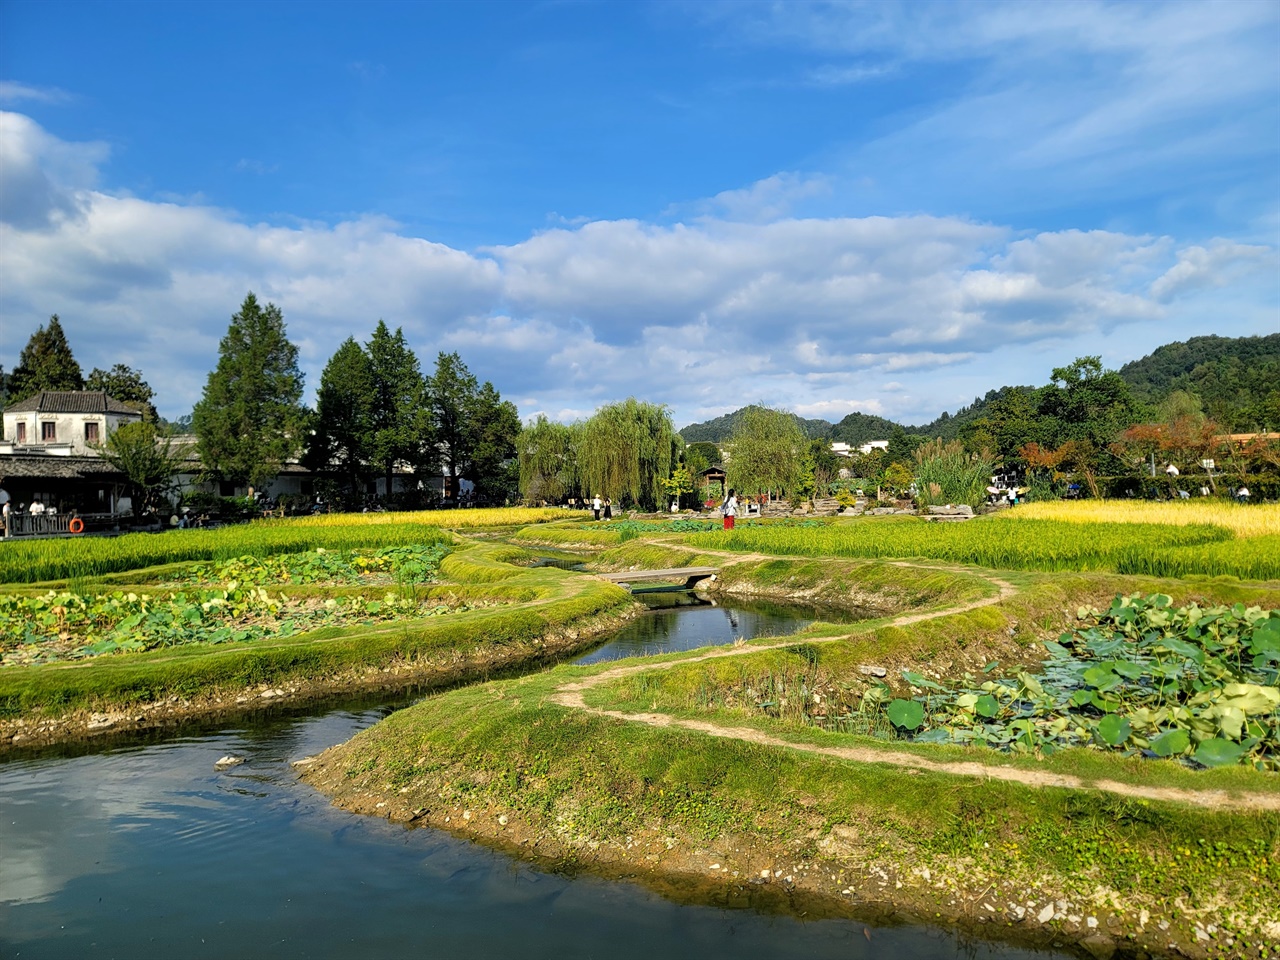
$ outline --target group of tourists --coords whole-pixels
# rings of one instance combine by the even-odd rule
[[[591,508],[593,512],[595,521],[599,521],[602,519],[606,521],[611,520],[613,516],[611,499],[607,497],[601,498],[598,494],[591,500]]]

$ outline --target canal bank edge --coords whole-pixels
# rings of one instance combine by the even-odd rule
[[[1280,943],[1280,913],[1266,899],[1277,890],[1276,878],[1250,877],[1249,850],[1275,854],[1275,815],[1265,811],[1199,809],[1101,792],[1026,785],[981,774],[961,778],[932,771],[797,755],[794,750],[708,737],[672,724],[651,727],[567,705],[562,693],[616,667],[592,671],[561,667],[549,674],[448,693],[399,714],[305,764],[303,776],[345,808],[485,838],[552,862],[567,860],[613,875],[635,873],[660,886],[673,876],[711,884],[729,896],[735,885],[771,883],[799,895],[828,899],[848,916],[867,906],[938,921],[970,923],[1026,942],[1075,942],[1096,955],[1269,956],[1267,943]],[[1038,633],[1056,634],[1059,619],[1082,594],[1101,598],[1134,588],[1231,600],[1271,598],[1275,591],[1233,582],[1192,584],[1092,574],[1054,577],[1019,575],[1020,590],[988,590],[988,599],[913,615],[914,625],[879,623],[860,630],[819,624],[809,637],[857,642],[871,656],[906,644],[907,657],[1014,655]],[[1132,890],[1117,890],[1034,860],[1000,829],[1000,820],[1038,823],[1039,842],[1070,848],[1085,866],[1128,857],[1137,872]],[[1095,754],[1084,765],[1118,783],[1193,778],[1211,789],[1239,790],[1241,778],[1146,768]],[[771,590],[789,559],[745,557],[736,591]],[[671,547],[635,545],[599,559],[672,563]],[[1158,873],[1178,861],[1169,882],[1190,883],[1190,896],[1157,905]],[[685,551],[686,563],[708,563],[708,554]],[[856,787],[831,789],[853,770]],[[1079,769],[1054,757],[1049,769]],[[736,577],[727,570],[720,589]]]

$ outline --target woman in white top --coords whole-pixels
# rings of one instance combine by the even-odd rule
[[[738,507],[734,489],[730,489],[722,507],[723,517],[723,529],[730,530],[734,529],[735,519]]]

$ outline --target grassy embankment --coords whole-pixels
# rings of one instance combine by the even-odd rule
[[[45,739],[85,732],[92,713],[165,707],[163,713],[186,715],[228,709],[261,691],[271,697],[310,696],[353,689],[453,682],[544,659],[588,643],[590,634],[617,622],[634,606],[624,591],[605,583],[554,569],[528,569],[508,563],[529,558],[518,548],[462,540],[439,566],[439,579],[429,583],[402,583],[390,588],[392,597],[407,590],[416,602],[439,603],[432,616],[381,618],[241,642],[193,643],[133,653],[116,653],[66,662],[0,668],[0,732],[29,741],[43,726]],[[414,524],[418,514],[388,521],[386,516],[273,522],[217,531],[184,531],[159,537],[23,544],[26,567],[7,569],[10,578],[36,579],[31,570],[59,579],[1,587],[3,593],[33,598],[54,589],[89,598],[134,594],[165,601],[191,588],[163,585],[191,570],[193,560],[225,559],[242,555],[263,557],[317,548],[350,549],[453,540],[437,523]],[[263,588],[266,596],[314,606],[339,598],[366,597],[375,609],[388,586],[290,584]],[[444,515],[477,525],[487,512],[500,523],[511,523],[512,511],[469,511]],[[23,637],[6,637],[2,644],[21,644]],[[41,616],[58,616],[56,605]]]
[[[719,588],[740,593],[796,592],[868,608],[868,597],[880,599],[880,611],[926,606],[954,611],[907,625],[886,617],[854,627],[821,624],[783,642],[758,641],[707,659],[691,654],[645,660],[638,669],[561,667],[540,675],[453,691],[399,713],[322,758],[312,778],[347,806],[425,821],[522,844],[542,855],[692,875],[730,886],[764,878],[850,904],[885,901],[923,917],[965,917],[1034,936],[1088,940],[1102,953],[1117,943],[1215,956],[1271,956],[1280,937],[1280,782],[1243,765],[1196,771],[1180,764],[1081,748],[1044,754],[905,742],[887,722],[850,734],[815,723],[814,695],[860,693],[880,682],[860,668],[885,667],[896,692],[909,696],[897,667],[942,679],[980,670],[994,659],[1011,671],[1044,657],[1038,643],[1074,626],[1079,606],[1104,606],[1115,593],[1164,592],[1174,600],[1276,607],[1277,586],[1231,578],[1239,560],[1212,547],[1273,537],[1269,519],[1246,541],[1225,528],[1138,527],[1124,538],[1109,526],[1062,528],[1013,516],[946,527],[874,520],[798,530],[767,529],[663,538],[663,544],[626,543],[599,558],[615,568],[730,562],[733,554],[805,554],[816,559],[753,559],[724,567]],[[847,556],[870,552],[1000,564],[1014,592],[999,600],[980,570],[959,573],[927,560],[915,569]],[[1192,582],[1119,572],[1180,550],[1202,558]],[[585,710],[564,705],[566,685],[584,684]],[[851,751],[845,758],[814,753],[824,748]],[[617,679],[591,686],[591,678],[612,671]]]

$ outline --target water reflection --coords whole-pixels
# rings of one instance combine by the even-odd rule
[[[606,643],[577,659],[576,663],[587,664],[635,656],[646,656],[735,643],[737,639],[789,635],[804,629],[815,621],[848,622],[859,619],[859,612],[734,599],[726,603],[711,603],[688,592],[636,593],[650,609],[631,622]]]

